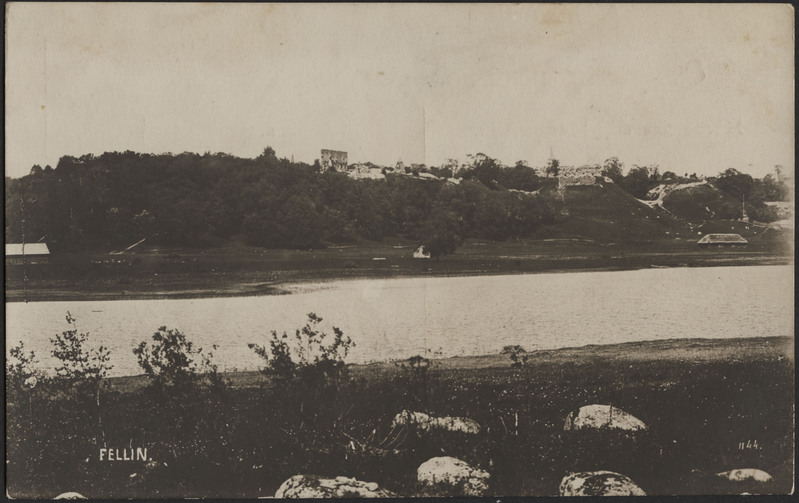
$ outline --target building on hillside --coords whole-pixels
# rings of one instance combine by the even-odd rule
[[[323,172],[331,171],[342,172],[346,172],[348,164],[348,153],[345,151],[338,151],[325,149],[321,149],[321,155],[320,164]]]
[[[567,166],[560,166],[558,172],[558,189],[569,186],[580,186],[597,185],[597,179],[601,177],[602,167],[599,165],[588,165],[579,167]]]
[[[348,174],[352,179],[385,179],[385,169],[379,166],[366,164],[356,164],[351,167]]]
[[[5,265],[36,264],[49,263],[50,251],[45,243],[10,243],[5,245]]]
[[[748,241],[738,234],[726,233],[715,233],[713,234],[708,234],[702,237],[697,243],[700,246],[706,247],[715,246],[717,247],[722,246],[747,246]]]

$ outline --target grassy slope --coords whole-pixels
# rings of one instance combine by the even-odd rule
[[[737,215],[740,211],[741,203],[728,194],[719,190],[711,184],[705,184],[672,191],[663,198],[663,206],[678,217],[689,221],[699,223],[717,218],[721,215]]]
[[[559,234],[595,240],[601,242],[644,242],[658,239],[670,235],[688,235],[690,231],[685,224],[667,214],[655,210],[640,202],[615,184],[607,182],[602,182],[595,186],[579,186],[567,187],[563,190],[551,189],[543,193],[553,204],[558,212],[556,228]]]

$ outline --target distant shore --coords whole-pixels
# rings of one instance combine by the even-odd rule
[[[264,250],[245,247],[199,250],[181,250],[161,249],[121,256],[102,254],[74,254],[52,257],[51,264],[6,269],[6,302],[168,299],[277,295],[290,293],[290,285],[351,279],[432,277],[630,270],[653,268],[761,265],[790,265],[794,258],[784,250],[764,249],[697,249],[696,244],[685,242],[646,243],[636,245],[592,242],[571,239],[552,239],[533,242],[468,242],[454,253],[437,260],[412,258],[413,245],[406,243],[392,246],[384,244],[346,245],[311,251]]]

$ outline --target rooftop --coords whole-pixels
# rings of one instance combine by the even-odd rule
[[[11,243],[5,245],[5,256],[41,255],[49,255],[50,253],[46,243]]]
[[[726,233],[717,233],[715,234],[708,234],[702,237],[698,242],[698,244],[748,244],[748,241],[738,234]]]

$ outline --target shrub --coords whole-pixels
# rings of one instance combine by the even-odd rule
[[[266,374],[284,380],[299,378],[306,383],[324,385],[337,383],[342,376],[345,368],[344,361],[354,344],[339,328],[333,327],[332,342],[330,335],[320,330],[318,325],[324,320],[314,313],[309,313],[307,322],[303,328],[295,330],[293,342],[285,331],[281,336],[276,331],[272,330],[268,347],[251,343],[247,346],[266,361],[267,366],[261,371]]]
[[[518,345],[508,345],[503,347],[501,354],[508,355],[512,362],[511,365],[512,368],[520,368],[526,365],[529,357],[526,350],[522,346]]]
[[[137,357],[139,366],[143,369],[153,388],[159,391],[174,391],[179,393],[188,391],[196,385],[199,376],[206,376],[214,386],[224,384],[216,365],[212,363],[213,353],[203,354],[203,349],[195,346],[183,333],[176,329],[168,329],[163,325],[153,334],[151,344],[143,341],[132,351]]]
[[[36,387],[45,378],[44,373],[37,369],[38,361],[33,351],[25,352],[24,344],[21,340],[18,345],[11,348],[6,363],[6,376],[7,392],[14,397],[19,390],[30,390]]]
[[[295,331],[293,337],[286,333],[271,332],[268,345],[248,344],[250,348],[267,363],[262,372],[269,377],[274,385],[267,388],[264,399],[270,404],[265,423],[269,430],[280,433],[267,441],[264,436],[259,441],[266,442],[259,447],[267,452],[273,449],[294,453],[280,469],[287,472],[315,472],[326,466],[339,465],[343,462],[345,439],[342,432],[343,418],[353,410],[352,398],[358,396],[354,382],[349,380],[344,361],[354,343],[334,326],[332,335],[322,331],[319,326],[323,319],[309,312],[307,324]]]
[[[102,345],[97,348],[86,349],[89,333],[78,332],[75,318],[67,311],[66,320],[70,328],[50,339],[53,346],[52,355],[62,363],[55,369],[57,376],[67,382],[81,386],[90,385],[96,388],[96,397],[97,405],[100,406],[100,389],[102,380],[114,366],[109,364],[110,356],[110,351]]]

